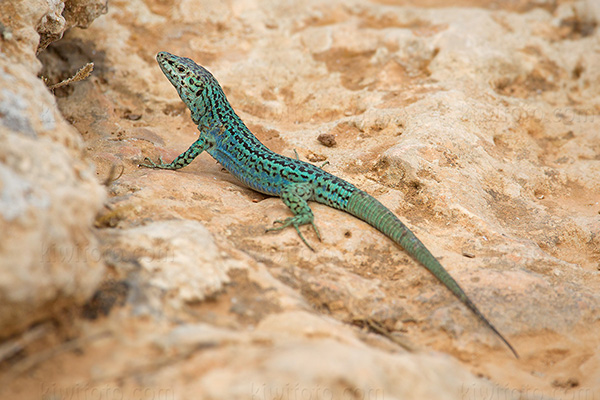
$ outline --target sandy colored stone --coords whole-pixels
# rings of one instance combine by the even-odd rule
[[[374,398],[401,399],[405,398],[456,399],[466,395],[501,390],[490,383],[479,380],[463,369],[452,359],[431,354],[413,355],[389,354],[365,347],[357,347],[324,337],[314,339],[307,343],[299,340],[293,340],[273,346],[273,351],[259,351],[240,347],[235,349],[237,356],[223,368],[215,368],[198,382],[190,384],[185,395],[192,395],[196,391],[203,393],[209,399],[250,398],[278,398],[285,399],[308,398],[320,399],[337,398]],[[297,328],[304,328],[312,321],[304,319]],[[253,369],[245,368],[248,364],[255,365]],[[507,398],[517,398],[509,393]],[[280,316],[285,321],[287,316]]]
[[[210,234],[203,225],[195,221],[180,221],[173,220],[150,223],[144,226],[115,231],[105,237],[103,246],[106,257],[112,265],[117,265],[119,275],[124,277],[132,292],[136,292],[135,296],[140,297],[131,302],[142,308],[136,312],[146,312],[145,308],[150,304],[156,308],[164,306],[163,302],[178,309],[187,303],[199,302],[217,294],[229,280],[227,272],[231,265],[223,262],[219,250]]]
[[[101,15],[106,13],[108,0],[73,0],[65,1],[55,0],[46,3],[48,7],[37,26],[37,31],[40,36],[40,41],[38,51],[45,49],[51,43],[61,38],[66,31],[74,26],[82,28],[87,28],[91,22]],[[34,4],[39,2],[30,2]]]
[[[83,142],[79,133],[66,123],[57,108],[54,98],[36,75],[39,64],[26,61],[32,59],[35,53],[36,25],[40,20],[49,28],[50,2],[1,2],[0,11],[4,32],[1,42],[0,74],[0,229],[3,233],[0,253],[0,337],[5,338],[24,330],[34,323],[53,318],[64,310],[80,306],[91,296],[103,276],[104,264],[99,254],[96,239],[92,232],[92,224],[105,199],[105,190],[96,179],[93,165],[85,161],[83,155]],[[53,14],[55,23],[61,19],[57,14]]]
[[[600,391],[597,374],[599,289],[600,169],[599,34],[595,1],[474,1],[378,2],[174,1],[139,0],[112,3],[109,12],[86,30],[70,32],[43,54],[45,74],[58,77],[65,70],[92,61],[97,65],[91,85],[77,85],[56,95],[61,112],[79,131],[100,178],[110,181],[108,206],[100,216],[104,254],[114,278],[129,282],[128,302],[93,322],[80,321],[84,328],[81,341],[105,330],[109,336],[82,344],[80,353],[64,351],[10,380],[12,397],[35,397],[32,383],[44,382],[47,396],[78,388],[105,388],[132,396],[141,387],[176,398],[299,398],[296,388],[306,389],[312,398],[341,398],[351,390],[355,398],[364,398],[369,389],[381,390],[385,398],[571,398]],[[322,243],[309,228],[303,231],[317,251],[309,251],[291,228],[280,233],[264,232],[274,220],[291,215],[278,198],[268,198],[243,187],[206,154],[180,171],[157,171],[137,168],[145,156],[170,160],[187,149],[199,134],[175,91],[156,66],[155,54],[163,50],[191,58],[208,68],[221,83],[232,105],[260,140],[276,152],[293,157],[295,149],[302,159],[318,154],[330,163],[324,168],[374,195],[395,212],[441,261],[479,307],[520,352],[519,361],[434,278],[378,232],[345,213],[317,204],[313,208],[323,239]],[[158,247],[177,251],[174,261],[147,256]],[[322,134],[335,136],[336,147],[324,147],[317,139]],[[399,343],[408,342],[417,350],[408,354]],[[26,128],[28,121],[13,117],[13,123]]]

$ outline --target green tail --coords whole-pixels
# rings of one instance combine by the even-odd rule
[[[469,298],[458,284],[446,270],[415,235],[388,209],[377,200],[365,192],[359,190],[351,195],[348,201],[346,211],[373,226],[397,243],[424,266],[439,280],[482,321],[507,345],[514,355],[519,358],[518,354],[509,342],[503,336],[487,319]]]

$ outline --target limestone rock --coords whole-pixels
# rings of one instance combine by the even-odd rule
[[[21,331],[34,322],[54,317],[62,309],[81,305],[90,297],[103,276],[104,265],[99,256],[96,239],[92,231],[93,221],[105,198],[105,190],[96,180],[93,166],[84,160],[80,134],[65,122],[57,108],[54,98],[36,75],[36,64],[26,61],[34,58],[35,26],[50,5],[46,1],[0,2],[0,13],[4,31],[0,44],[3,50],[0,61],[0,229],[3,233],[0,250],[0,337],[6,337]]]
[[[109,183],[110,198],[101,218],[102,255],[113,278],[126,280],[130,290],[126,303],[93,322],[83,322],[85,334],[75,340],[79,353],[65,352],[12,380],[11,397],[33,397],[33,378],[56,384],[43,393],[48,397],[105,386],[133,398],[141,386],[156,395],[162,390],[183,398],[322,398],[365,397],[369,389],[381,389],[385,398],[553,398],[580,397],[600,390],[596,372],[600,310],[599,213],[600,52],[595,1],[457,1],[398,2],[330,1],[137,1],[112,3],[109,12],[87,30],[73,30],[46,51],[43,60],[49,76],[59,76],[67,63],[96,62],[95,79],[56,94],[61,113],[78,129],[101,178]],[[323,242],[310,229],[302,230],[317,252],[305,248],[293,229],[265,233],[274,220],[291,215],[279,199],[266,197],[242,186],[205,153],[179,172],[138,168],[144,157],[172,159],[187,149],[199,135],[178,95],[156,66],[155,55],[160,49],[191,58],[208,68],[222,85],[234,109],[263,143],[280,154],[330,162],[324,168],[374,195],[399,216],[429,248],[522,356],[518,361],[487,328],[481,325],[438,281],[382,235],[351,216],[322,205],[312,206]],[[6,123],[34,137],[42,122],[4,112]],[[23,101],[13,98],[4,109],[30,110]],[[322,134],[335,139],[336,146],[326,147],[317,140]],[[156,249],[169,249],[172,257],[150,257]],[[46,136],[60,142],[58,130],[50,130]],[[71,152],[80,144],[70,141]]]
[[[218,293],[229,280],[227,273],[231,263],[224,263],[219,251],[210,234],[200,223],[192,221],[171,221],[150,223],[144,226],[110,232],[105,237],[103,244],[108,262],[120,269],[117,273],[125,278],[137,298],[131,300],[138,313],[148,312],[143,309],[151,305],[157,308],[167,305],[179,310],[187,303],[199,302]],[[128,263],[129,259],[133,264]]]
[[[82,28],[87,28],[92,21],[101,15],[107,13],[108,0],[70,0],[64,1],[56,0],[47,3],[49,7],[42,17],[37,27],[37,31],[40,35],[40,41],[38,51],[45,49],[51,43],[61,38],[66,31],[74,26]]]

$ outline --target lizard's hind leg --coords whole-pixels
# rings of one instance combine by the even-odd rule
[[[298,234],[306,246],[315,251],[305,239],[299,229],[301,225],[311,224],[314,229],[319,240],[322,240],[319,231],[314,223],[314,215],[307,202],[311,197],[313,193],[313,186],[309,183],[292,183],[285,187],[280,194],[282,200],[290,209],[294,213],[293,217],[286,218],[285,220],[277,220],[273,223],[280,223],[280,226],[267,229],[267,231],[274,231],[281,230],[291,225],[295,228]]]

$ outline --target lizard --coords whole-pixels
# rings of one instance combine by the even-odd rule
[[[191,118],[200,132],[198,139],[184,152],[169,163],[164,163],[160,156],[157,163],[147,157],[138,166],[159,169],[176,170],[187,166],[200,154],[205,151],[241,182],[254,190],[268,195],[280,197],[294,215],[283,220],[276,220],[268,231],[280,230],[290,226],[294,228],[305,245],[314,251],[302,234],[299,227],[308,224],[312,225],[318,239],[322,238],[314,222],[314,216],[308,201],[314,201],[346,212],[366,222],[391,239],[427,269],[488,327],[492,330],[518,359],[519,355],[510,343],[484,315],[454,279],[410,229],[391,211],[372,196],[348,182],[310,163],[277,154],[261,143],[247,127],[231,106],[216,78],[206,69],[188,58],[177,56],[164,51],[158,53],[156,58],[160,68],[191,112]]]

